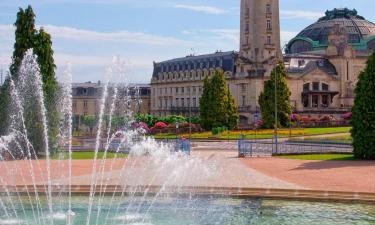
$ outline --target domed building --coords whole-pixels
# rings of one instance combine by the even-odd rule
[[[367,59],[375,50],[375,24],[358,15],[357,11],[345,8],[327,11],[325,16],[320,19],[303,30],[287,44],[284,59],[285,64],[288,70],[290,87],[292,91],[292,98],[295,102],[295,111],[302,113],[338,114],[345,112],[350,111],[354,101],[354,90],[360,73],[365,67]]]
[[[360,16],[355,9],[340,8],[326,11],[326,15],[304,29],[285,46],[285,54],[281,53],[280,35],[279,0],[241,0],[240,33],[240,41],[239,52],[218,52],[211,54],[196,56],[192,55],[185,57],[154,63],[154,70],[151,82],[151,113],[155,115],[162,115],[179,114],[187,116],[199,114],[199,100],[202,94],[203,81],[206,76],[211,77],[215,70],[220,70],[224,72],[229,87],[238,104],[240,118],[239,125],[243,127],[249,127],[260,117],[259,96],[263,90],[264,82],[269,79],[272,70],[279,61],[283,60],[288,73],[288,85],[291,91],[291,102],[294,113],[306,115],[332,115],[338,117],[347,112],[351,111],[354,101],[354,91],[360,72],[364,70],[368,58],[375,50],[375,24]]]

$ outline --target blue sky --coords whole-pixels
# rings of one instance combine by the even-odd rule
[[[239,10],[240,0],[35,0],[31,1],[11,0],[0,0],[0,67],[5,69],[10,60],[14,39],[12,25],[15,21],[18,8],[31,4],[37,16],[36,21],[39,26],[43,26],[52,36],[56,63],[58,67],[57,73],[60,77],[67,61],[72,64],[73,80],[78,82],[105,80],[105,68],[109,66],[113,56],[119,56],[125,61],[128,81],[148,83],[151,77],[153,61],[161,61],[190,54],[200,54],[211,53],[217,50],[238,50],[239,22]],[[360,14],[371,21],[375,21],[375,0],[281,0],[281,13],[282,42],[284,43],[295,36],[300,30],[317,20],[326,10],[341,7],[356,8]]]

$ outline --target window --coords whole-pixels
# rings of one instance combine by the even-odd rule
[[[193,107],[197,107],[197,101],[196,100],[198,99],[194,98],[193,99]]]
[[[84,100],[84,109],[87,109],[88,107],[88,101],[86,100]]]
[[[266,7],[266,13],[272,13],[272,9],[271,4],[267,4]]]
[[[77,107],[77,102],[75,101],[73,101],[73,110],[75,111]]]
[[[193,94],[197,93],[196,92],[196,88],[197,87],[193,86]]]
[[[303,87],[303,91],[306,92],[310,91],[310,83],[306,83],[308,84],[304,84]]]
[[[181,107],[185,107],[185,99],[183,98],[181,98]]]
[[[181,93],[184,93],[184,87],[181,88]]]
[[[322,95],[322,103],[321,107],[326,108],[329,106],[329,100],[328,95]]]
[[[175,106],[178,107],[179,107],[179,98],[176,98],[175,101]]]
[[[267,20],[267,29],[270,30],[272,29],[271,20]]]
[[[322,90],[325,91],[329,91],[329,85],[324,83],[322,85]]]
[[[187,98],[187,106],[190,107],[190,98]]]
[[[313,95],[312,98],[312,107],[314,108],[318,108],[319,102],[319,96],[317,95]]]
[[[246,84],[242,83],[244,84],[241,84],[241,90],[242,92],[246,92]]]
[[[304,95],[302,99],[303,105],[303,106],[307,108],[308,106],[309,108],[309,97],[306,95]]]
[[[245,33],[249,33],[249,29],[250,27],[249,23],[246,23],[245,29]]]
[[[320,90],[319,86],[320,88],[320,83],[318,82],[313,82],[313,91],[318,91]]]
[[[246,106],[246,96],[242,96],[242,106]]]
[[[267,43],[266,44],[270,45],[272,43],[271,38],[271,36],[267,36]]]
[[[175,89],[176,94],[180,93],[179,92],[179,88],[177,86]]]

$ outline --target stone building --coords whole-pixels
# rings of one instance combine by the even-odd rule
[[[241,24],[239,52],[219,52],[209,55],[184,57],[154,64],[154,71],[151,83],[151,113],[157,115],[180,114],[187,115],[199,113],[199,99],[202,92],[203,80],[205,76],[210,76],[215,69],[223,70],[230,89],[239,104],[240,126],[250,126],[258,116],[260,112],[258,101],[259,95],[263,91],[264,81],[268,80],[272,70],[278,62],[283,61],[286,67],[288,75],[288,85],[292,93],[291,102],[295,113],[310,115],[324,115],[328,114],[338,116],[350,111],[354,101],[354,91],[360,72],[365,68],[367,59],[375,50],[375,24],[358,15],[357,10],[341,9],[336,9],[326,12],[326,15],[304,29],[285,46],[285,55],[281,53],[280,41],[279,0],[241,0]]]
[[[97,83],[86,82],[88,83],[75,83],[72,85],[73,111],[75,126],[80,126],[80,116],[85,115],[94,115],[98,116],[100,112],[100,105],[102,100],[102,96],[105,85],[99,82]],[[120,84],[116,84],[118,91],[115,103],[115,108],[114,115],[122,117],[129,107],[133,113],[142,113],[146,114],[150,113],[150,86],[143,84],[132,84],[128,85]],[[105,107],[105,113],[108,113],[113,100],[113,96],[114,84],[111,84],[108,88],[108,96]]]

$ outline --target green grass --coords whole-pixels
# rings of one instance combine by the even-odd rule
[[[350,134],[347,134],[343,135],[338,135],[326,137],[309,137],[303,139],[306,141],[312,141],[333,142],[348,143],[352,143],[352,138]]]
[[[277,156],[280,158],[290,159],[303,160],[314,160],[333,161],[338,161],[336,160],[342,161],[346,161],[355,160],[354,156],[351,154],[308,154],[306,155],[291,155]]]
[[[318,135],[327,134],[342,133],[346,133],[350,132],[351,128],[352,127],[330,127],[326,128],[306,128],[304,129],[305,133],[305,135]]]
[[[254,131],[245,131],[241,132],[239,131],[229,131],[229,134],[226,132],[215,136],[210,132],[192,133],[192,139],[212,139],[227,140],[225,139],[235,140],[240,138],[241,134],[244,134],[246,139],[270,139],[274,137],[274,134],[272,128],[267,130],[257,130],[257,135],[254,134]],[[294,129],[292,131],[292,136],[316,135],[332,134],[339,133],[345,133],[350,132],[351,127],[329,127],[327,128],[316,128]],[[160,139],[172,139],[176,138],[176,133],[169,133],[167,134],[158,134],[154,135],[155,138]],[[279,132],[279,137],[289,137],[289,129],[280,129]],[[178,134],[181,136],[189,137],[189,134]]]
[[[75,160],[86,160],[93,159],[94,157],[95,152],[93,151],[89,151],[91,152],[73,152],[72,155],[72,159]],[[63,158],[64,159],[68,159],[69,155],[68,153],[59,153],[61,154],[56,154],[51,157],[51,159],[55,160]],[[115,158],[115,153],[108,152],[106,158],[109,159]],[[117,158],[124,158],[128,155],[127,154],[119,153],[118,155],[117,153]],[[104,152],[98,152],[98,159],[102,159],[104,154]]]

